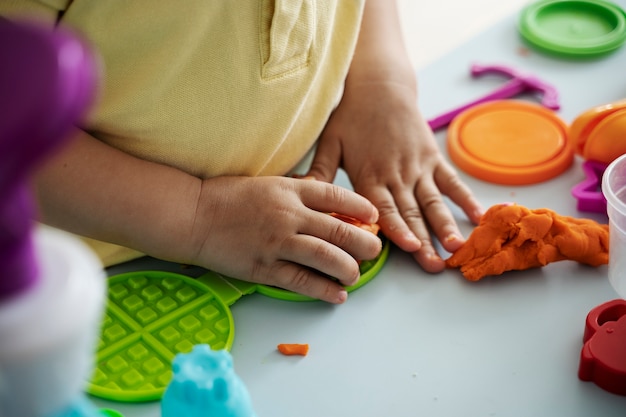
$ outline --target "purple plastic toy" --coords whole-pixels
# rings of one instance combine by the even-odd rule
[[[35,24],[19,24],[1,19],[0,27],[0,56],[3,62],[0,66],[0,181],[0,260],[4,279],[0,279],[0,300],[29,288],[37,280],[37,269],[32,246],[31,231],[34,214],[27,185],[28,178],[34,168],[64,141],[72,125],[82,114],[92,98],[96,72],[91,57],[86,55],[86,49],[75,37],[60,30],[53,31]]]
[[[607,201],[601,190],[601,186],[602,176],[608,165],[597,161],[587,160],[581,165],[586,178],[582,181],[574,186],[571,191],[572,195],[577,199],[577,207],[578,211],[603,213],[607,213]]]
[[[534,76],[523,74],[510,67],[499,65],[491,65],[485,66],[474,64],[471,68],[471,76],[476,77],[486,74],[498,74],[508,76],[511,80],[498,89],[489,94],[474,101],[447,112],[428,121],[430,127],[433,131],[446,126],[459,114],[472,107],[485,102],[511,98],[524,92],[538,92],[543,94],[541,104],[546,107],[553,110],[558,110],[560,107],[558,100],[558,94],[556,88]]]

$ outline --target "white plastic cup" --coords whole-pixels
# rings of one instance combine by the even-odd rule
[[[603,175],[602,184],[602,191],[607,201],[607,211],[609,218],[609,264],[608,273],[611,284],[621,298],[626,298],[626,155],[622,155],[613,161],[606,169]]]
[[[34,232],[34,240],[40,276],[38,282],[28,291],[0,304],[0,417],[42,417],[57,413],[68,407],[83,393],[87,380],[91,375],[106,297],[106,276],[101,264],[93,252],[75,237],[55,229],[41,227]]]

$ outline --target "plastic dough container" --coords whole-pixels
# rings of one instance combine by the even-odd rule
[[[613,287],[622,298],[626,298],[626,155],[622,155],[611,163],[607,168],[603,176],[602,187],[602,191],[607,200],[607,211],[609,218],[609,228],[610,244],[609,266],[608,271],[609,279]]]
[[[450,157],[454,163],[466,172],[479,179],[493,183],[507,185],[528,185],[548,180],[564,172],[572,164],[574,152],[568,141],[568,126],[555,112],[539,105],[519,100],[500,100],[481,104],[471,108],[458,115],[452,122],[448,130],[447,146]]]

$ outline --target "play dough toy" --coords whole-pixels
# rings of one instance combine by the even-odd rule
[[[551,210],[544,208],[532,210],[522,206],[513,204],[494,205],[485,213],[465,244],[446,260],[446,265],[451,268],[459,268],[467,280],[476,281],[490,275],[499,275],[507,271],[541,267],[553,262],[564,260],[573,260],[587,265],[596,266],[608,263],[609,241],[608,226],[588,219],[580,219],[560,215]]]
[[[618,395],[626,395],[626,355],[623,354],[626,347],[626,301],[617,299],[605,303],[596,307],[587,315],[583,340],[584,344],[581,352],[578,375],[581,380],[592,381],[603,389]]]
[[[585,160],[582,166],[586,178],[572,188],[572,194],[578,201],[577,208],[582,211],[606,213],[607,208],[606,199],[600,190],[600,183],[607,166],[626,152],[626,106],[626,99],[591,108],[582,113],[574,120],[569,128],[568,139],[575,152]]]
[[[477,178],[493,183],[509,185],[526,185],[546,181],[564,172],[573,162],[574,153],[567,139],[567,125],[555,112],[539,105],[519,100],[500,100],[481,104],[464,111],[453,120],[448,130],[447,147],[451,160],[464,171]]]
[[[626,130],[626,100],[622,100],[594,107],[587,110],[576,117],[569,128],[568,137],[576,152],[586,160],[591,160],[609,165],[616,158],[626,153],[626,138],[624,134]]]
[[[487,74],[494,74],[503,76],[509,79],[505,84],[488,94],[473,101],[446,112],[429,120],[428,123],[433,131],[446,126],[458,115],[468,109],[480,104],[492,101],[512,98],[523,93],[537,93],[541,98],[541,104],[547,108],[557,111],[560,107],[558,93],[555,87],[534,75],[527,74],[519,71],[511,67],[502,65],[486,65],[472,64],[470,71],[472,77],[478,77]]]
[[[585,174],[585,179],[577,184],[572,189],[572,194],[577,200],[577,209],[580,211],[603,213],[607,213],[607,201],[600,189],[603,174],[607,167],[605,163],[589,160],[582,163],[582,169]]]
[[[190,353],[176,355],[172,366],[173,376],[166,390],[161,403],[161,417],[256,417],[248,391],[240,378],[234,371],[232,355],[224,350],[212,350],[206,343],[194,347]]]
[[[607,213],[609,221],[610,249],[611,253],[608,270],[609,281],[615,290],[622,298],[626,298],[626,154],[615,160],[608,166],[602,179],[602,192],[607,201]]]
[[[519,21],[519,30],[522,37],[534,48],[555,55],[571,58],[589,58],[608,54],[620,48],[626,38],[626,17],[623,10],[612,2],[600,0],[541,0],[532,3],[523,9]]]
[[[170,362],[178,352],[190,352],[194,345],[202,343],[210,344],[215,349],[230,349],[234,336],[234,327],[232,315],[226,304],[216,293],[221,293],[223,298],[230,299],[227,291],[212,290],[202,281],[176,274],[156,271],[122,274],[109,278],[109,299],[96,356],[96,369],[88,387],[88,392],[98,397],[119,401],[143,401],[159,399],[171,377]]]

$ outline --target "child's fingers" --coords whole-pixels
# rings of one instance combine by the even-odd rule
[[[442,271],[446,265],[437,252],[432,242],[430,230],[428,224],[436,229],[428,220],[430,221],[429,212],[442,209],[438,206],[437,195],[431,195],[428,201],[430,205],[419,204],[414,192],[408,188],[395,194],[395,200],[398,206],[399,213],[404,221],[420,242],[420,247],[416,250],[410,251],[423,269],[428,272],[434,273]]]
[[[452,252],[459,248],[464,243],[464,239],[460,231],[452,213],[444,201],[440,191],[432,180],[425,178],[419,184],[416,191],[417,198],[424,212],[425,217],[433,232],[442,245],[447,251]]]
[[[355,218],[366,223],[376,223],[378,220],[378,211],[372,203],[364,197],[350,190],[339,186],[318,181],[302,181],[300,189],[300,196],[304,205],[313,210],[326,213],[335,212]]]
[[[435,181],[442,194],[446,195],[458,206],[462,209],[473,223],[477,224],[484,213],[484,209],[474,196],[470,189],[459,177],[454,169],[449,164],[442,164],[440,168],[435,172]]]
[[[415,189],[403,186],[394,187],[394,192],[387,189],[378,189],[371,198],[379,208],[380,214],[380,219],[379,223],[384,234],[403,250],[411,253],[426,272],[441,272],[445,267],[445,263],[436,251],[431,239],[431,228],[443,243],[446,250],[454,250],[463,243],[463,239],[458,229],[450,211],[443,201],[438,189],[434,185],[432,181],[428,182],[425,176],[418,184]]]
[[[409,252],[417,251],[421,246],[420,240],[414,231],[406,221],[399,209],[393,196],[387,187],[380,186],[367,191],[369,196],[378,209],[380,214],[379,224],[384,235],[397,245],[403,250]],[[411,217],[416,221],[415,226],[420,222],[416,217]],[[409,207],[409,202],[405,207]],[[416,202],[413,206],[417,207]]]
[[[344,303],[347,299],[347,292],[343,286],[311,269],[291,262],[277,262],[269,269],[267,277],[255,277],[254,281],[266,283],[272,285],[320,300],[335,304],[339,304]]]
[[[366,260],[376,258],[382,249],[382,243],[378,236],[361,228],[329,215],[315,212],[308,220],[304,222],[298,234],[294,238],[299,244],[295,245],[290,241],[290,247],[305,248],[304,244],[306,237],[312,237],[309,244],[303,254],[310,257],[313,253],[318,259],[325,253],[333,255],[338,259],[340,255],[349,255],[353,258],[359,260]],[[300,258],[295,261],[312,266],[307,263],[307,259]],[[334,259],[324,259],[323,262],[329,262]],[[332,251],[326,250],[328,246],[332,246]]]
[[[412,254],[414,258],[423,269],[427,272],[433,273],[437,273],[442,271],[446,268],[445,262],[439,255],[432,244],[432,242],[429,237],[429,239],[422,241],[423,245],[420,250]]]
[[[285,241],[281,253],[283,259],[298,265],[317,271],[321,274],[337,279],[340,284],[348,286],[353,285],[358,281],[360,275],[359,266],[355,258],[343,250],[336,246],[319,238],[304,234],[299,234]]]

